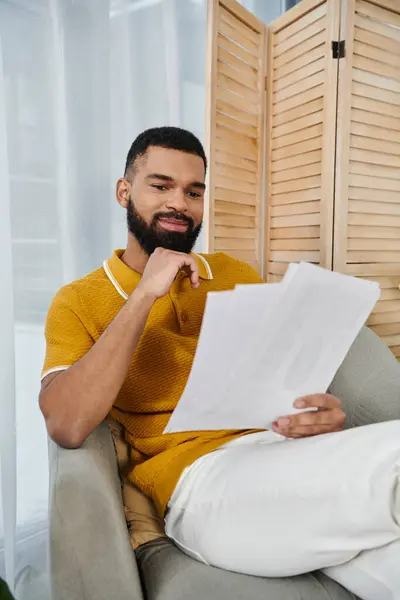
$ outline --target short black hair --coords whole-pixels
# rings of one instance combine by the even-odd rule
[[[125,176],[130,168],[134,167],[135,161],[140,157],[145,155],[149,147],[153,146],[171,149],[189,153],[199,156],[203,160],[205,171],[207,170],[207,160],[204,149],[200,141],[194,134],[187,130],[181,128],[169,126],[152,128],[145,131],[138,135],[132,144],[128,153],[125,168]]]

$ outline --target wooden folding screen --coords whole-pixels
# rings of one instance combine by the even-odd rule
[[[400,359],[400,0],[305,0],[268,26],[268,46],[266,54],[264,25],[234,0],[209,0],[208,97],[207,135],[210,164],[205,234],[207,251],[222,250],[254,265],[267,281],[280,281],[290,262],[307,261],[348,274],[378,281],[382,289],[381,298],[368,323]],[[267,93],[264,99],[265,53],[267,58]],[[263,202],[265,209],[264,242],[262,236]],[[263,147],[264,129],[266,134],[266,153]],[[263,182],[267,198],[263,201]]]
[[[267,111],[267,168],[266,172],[267,202],[265,249],[265,274],[268,281],[278,281],[286,270],[288,263],[302,260],[332,268],[332,238],[336,113],[336,94],[338,61],[332,58],[332,40],[339,40],[339,6],[337,0],[304,0],[297,7],[276,20],[269,28],[268,36]]]
[[[382,289],[381,299],[369,321],[369,325],[384,339],[396,356],[400,357],[400,110],[400,2],[396,0],[342,0],[342,37],[345,41],[345,57],[339,61],[339,92],[334,242],[334,270],[379,281]]]
[[[207,252],[223,251],[239,259],[249,262],[261,273],[262,262],[263,190],[265,92],[266,40],[266,29],[264,24],[234,0],[210,0],[208,16],[207,105],[207,138],[206,143],[210,165],[208,179],[207,203],[205,212],[204,245]]]

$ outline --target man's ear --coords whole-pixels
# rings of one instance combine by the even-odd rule
[[[122,207],[126,209],[128,205],[130,197],[131,188],[131,184],[128,180],[124,178],[120,178],[117,182],[116,187],[116,197],[118,202]]]

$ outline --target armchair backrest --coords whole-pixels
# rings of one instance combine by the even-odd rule
[[[381,339],[369,329],[364,327],[358,336],[332,382],[329,391],[342,400],[347,417],[347,427],[351,427],[389,420],[400,419],[400,364]]]

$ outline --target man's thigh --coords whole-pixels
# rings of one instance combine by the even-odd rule
[[[232,444],[197,461],[182,478],[171,500],[166,520],[167,533],[188,553],[207,563],[226,569],[262,576],[287,576],[314,570],[348,561],[364,549],[389,543],[399,536],[399,529],[393,518],[393,492],[397,476],[396,467],[400,461],[400,420],[299,440],[273,441],[268,431],[264,438],[259,434],[238,445]]]

